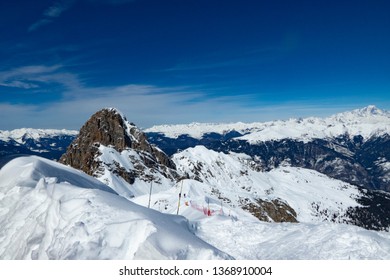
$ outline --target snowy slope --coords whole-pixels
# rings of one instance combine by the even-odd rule
[[[56,136],[64,136],[62,135],[71,136],[76,136],[79,132],[74,130],[69,130],[61,129],[63,130],[51,129],[40,129],[24,128],[20,128],[22,129],[17,129],[9,131],[0,130],[0,140],[6,142],[13,140],[20,144],[24,144],[27,139],[38,140],[42,138],[50,138]]]
[[[0,259],[224,259],[232,257],[239,259],[390,259],[390,233],[369,231],[355,226],[331,223],[273,223],[261,222],[241,209],[233,207],[225,203],[221,205],[216,195],[210,192],[210,185],[187,178],[170,189],[154,193],[151,200],[152,207],[165,213],[176,214],[179,205],[179,214],[184,215],[189,221],[180,216],[160,213],[129,201],[119,196],[95,179],[72,169],[51,161],[36,157],[25,157],[13,160],[0,170]],[[139,204],[148,206],[148,195],[142,195],[133,199]],[[212,216],[207,216],[198,208],[202,204],[210,208],[213,212]],[[185,193],[179,204],[179,192]]]
[[[237,259],[304,259],[308,260],[323,259],[390,259],[390,232],[379,232],[366,230],[357,226],[323,221],[313,213],[304,213],[304,208],[299,214],[299,219],[308,222],[292,223],[276,223],[262,222],[245,211],[231,203],[219,199],[220,195],[212,191],[213,187],[209,181],[200,182],[192,179],[184,179],[168,191],[159,192],[152,195],[150,203],[151,207],[164,213],[176,214],[177,212],[187,218],[196,229],[196,235],[216,247]],[[348,195],[355,194],[355,190],[341,189],[337,186],[343,186],[342,182],[315,176],[308,171],[282,168],[280,173],[263,173],[264,178],[269,176],[270,180],[268,184],[274,188],[274,193],[284,194],[291,204],[299,207],[310,207],[310,200],[323,199],[325,203],[321,206],[340,211],[338,202],[357,204]],[[222,177],[222,182],[216,182],[223,193],[233,201],[236,194],[240,194],[243,197],[251,195],[238,188],[229,189]],[[149,205],[149,195],[135,197],[132,201],[144,206]],[[325,191],[315,194],[316,184],[331,182],[331,186]],[[304,180],[309,179],[316,180],[300,187],[298,182],[293,183],[295,179]],[[207,160],[214,162],[210,155]],[[294,174],[285,173],[287,170]],[[292,200],[299,202],[295,205]],[[209,208],[211,215],[207,214]]]
[[[166,215],[137,205],[117,195],[106,186],[95,179],[73,169],[54,162],[37,157],[24,157],[13,160],[1,169],[0,174],[0,259],[224,259],[230,257],[211,246],[194,235],[187,220],[179,216]]]
[[[255,143],[260,141],[277,140],[288,138],[301,140],[306,142],[316,138],[329,138],[347,134],[352,136],[359,135],[366,139],[374,135],[390,134],[390,112],[379,109],[371,105],[368,107],[334,115],[327,118],[319,118],[313,117],[302,119],[292,119],[267,122],[245,123],[216,124],[208,123],[195,123],[179,125],[168,125],[154,126],[144,131],[164,134],[168,138],[176,138],[182,135],[187,135],[194,138],[199,139],[208,133],[217,133],[223,135],[231,131],[236,131],[243,135],[240,139],[246,140],[251,143]]]
[[[349,207],[359,206],[355,199],[361,196],[357,188],[341,181],[332,179],[313,170],[286,166],[274,169],[269,172],[259,172],[256,164],[248,155],[235,153],[225,154],[209,150],[202,146],[198,146],[174,155],[174,160],[179,171],[206,184],[204,188],[208,189],[208,193],[227,202],[232,207],[241,207],[248,202],[254,202],[259,199],[266,200],[282,199],[296,211],[298,222],[317,222],[325,220],[334,220],[340,222],[349,220],[345,215]]]
[[[390,260],[390,233],[370,231],[355,226],[325,222],[321,223],[300,223],[296,224],[286,223],[269,223],[239,219],[233,219],[229,217],[214,216],[199,221],[197,235],[208,242],[230,254],[236,259],[252,260],[259,259],[286,260]]]
[[[346,259],[390,259],[390,233],[371,231],[350,225],[325,222],[299,223],[274,223],[262,222],[238,208],[232,208],[227,204],[221,205],[219,200],[207,191],[207,185],[193,180],[183,180],[182,193],[187,195],[181,199],[179,213],[189,219],[196,229],[196,235],[216,247],[237,259],[251,260],[258,259],[302,259],[311,260],[322,259],[327,260]],[[176,214],[179,203],[178,198],[181,188],[181,182],[176,188],[152,195],[151,204],[154,209],[167,213]],[[148,205],[148,196],[140,196],[133,200],[142,205]],[[207,209],[209,206],[213,214],[207,217],[202,210],[202,206]],[[187,207],[185,202],[189,202]]]
[[[148,167],[140,156],[140,152],[132,149],[127,149],[120,152],[113,148],[100,145],[99,148],[99,154],[96,158],[96,160],[100,165],[99,169],[93,174],[98,180],[109,186],[122,196],[126,198],[143,195],[149,193],[150,185],[150,181],[154,181],[154,191],[161,191],[169,189],[175,184],[174,180],[163,175],[159,170]],[[133,184],[129,184],[122,176],[118,174],[118,169],[125,173],[132,174],[135,178]]]

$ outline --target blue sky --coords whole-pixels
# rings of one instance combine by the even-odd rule
[[[311,116],[324,116],[373,104],[382,109],[390,109],[390,1],[357,1],[205,0],[16,0],[0,2],[0,130],[26,127],[79,129],[92,113],[104,107],[116,107],[126,114],[129,120],[144,128],[157,124],[200,122],[248,122]]]

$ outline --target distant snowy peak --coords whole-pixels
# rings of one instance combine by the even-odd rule
[[[369,122],[373,123],[378,122],[385,121],[390,119],[390,112],[385,110],[382,110],[373,105],[368,106],[361,109],[357,109],[350,111],[333,115],[328,119],[330,119],[341,122],[352,122],[360,120],[361,121]]]
[[[44,138],[51,138],[57,136],[77,136],[78,131],[74,130],[70,130],[62,129],[63,130],[55,129],[42,129],[24,128],[20,128],[22,129],[17,129],[9,131],[4,131],[0,130],[0,140],[7,142],[13,140],[21,144],[25,143],[26,139],[38,140]]]
[[[194,138],[199,139],[210,133],[226,134],[235,130],[243,136],[238,139],[246,140],[252,143],[273,140],[279,140],[287,138],[305,141],[309,141],[315,138],[331,138],[346,134],[351,136],[360,135],[367,139],[374,135],[390,134],[390,112],[379,109],[372,105],[364,108],[342,113],[336,114],[327,118],[320,118],[314,117],[284,120],[280,120],[268,122],[242,123],[243,122],[224,124],[202,123],[196,123],[176,125],[169,125],[153,126],[145,131],[149,133],[160,133],[170,138],[177,138],[181,135],[187,135]]]
[[[240,122],[234,123],[200,123],[194,122],[189,124],[165,125],[154,126],[150,128],[145,130],[146,133],[152,132],[157,133],[161,133],[170,138],[176,138],[180,136],[186,134],[194,138],[198,139],[202,138],[204,134],[210,133],[214,133],[225,134],[233,130],[242,133],[247,133],[256,128],[264,123],[244,123]]]
[[[357,109],[351,112],[359,115],[363,116],[376,115],[381,115],[389,117],[390,112],[383,110],[382,110],[378,108],[374,105],[370,105],[366,107],[361,109]]]

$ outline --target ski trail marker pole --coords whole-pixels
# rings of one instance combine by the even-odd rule
[[[182,191],[183,187],[183,180],[181,180],[181,187],[179,195],[178,206],[177,211],[177,215],[179,215],[180,202],[181,198]]]

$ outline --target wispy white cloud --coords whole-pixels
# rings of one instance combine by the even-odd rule
[[[330,104],[326,106],[320,106],[307,103],[265,104],[253,105],[252,95],[211,97],[204,91],[199,91],[183,87],[159,87],[151,85],[141,85],[129,84],[120,86],[104,87],[89,87],[81,86],[65,91],[61,100],[42,105],[0,103],[0,129],[10,129],[24,127],[47,128],[58,128],[79,129],[86,120],[95,112],[105,107],[115,107],[119,109],[133,122],[142,128],[146,128],[156,124],[172,124],[196,122],[236,122],[241,121],[245,122],[266,121],[278,119],[286,119],[292,117],[323,116],[342,111],[345,109]],[[360,107],[357,103],[355,108]],[[353,106],[349,104],[345,106]]]
[[[31,25],[29,26],[28,31],[34,31],[41,27],[50,23],[54,20],[53,19],[57,18],[64,12],[71,8],[74,3],[77,0],[60,0],[55,2],[48,8],[43,12],[42,18],[37,21]]]
[[[39,86],[37,85],[29,82],[19,81],[12,80],[12,81],[0,82],[0,86],[9,87],[24,89],[29,89],[36,88]]]
[[[293,117],[324,116],[354,108],[364,107],[368,104],[358,100],[353,104],[349,102],[342,103],[335,101],[310,103],[301,101],[279,103],[260,103],[255,95],[251,94],[236,96],[210,96],[206,90],[196,89],[192,87],[165,87],[150,85],[129,84],[103,87],[89,86],[80,81],[79,75],[68,71],[60,65],[47,66],[43,65],[26,66],[0,72],[0,84],[5,84],[9,87],[15,87],[34,92],[43,88],[50,89],[51,83],[58,83],[64,86],[61,98],[53,102],[41,104],[12,104],[8,102],[0,102],[0,129],[10,129],[24,127],[47,128],[60,128],[79,129],[84,122],[96,111],[105,107],[116,107],[126,114],[129,120],[144,128],[157,124],[171,124],[197,122],[234,122],[241,121],[245,122],[266,121]],[[370,101],[372,103],[382,104]]]
[[[39,127],[46,128],[55,127],[72,128],[77,129],[88,119],[91,114],[100,109],[106,107],[117,107],[127,115],[130,120],[143,127],[158,123],[166,122],[168,119],[172,122],[175,118],[185,121],[190,120],[184,115],[189,115],[188,108],[181,106],[189,100],[193,98],[197,98],[203,95],[202,93],[192,92],[183,88],[159,87],[148,85],[134,85],[130,84],[113,87],[81,87],[64,92],[62,99],[52,103],[43,105],[37,104],[33,105],[29,104],[24,105],[18,104],[0,103],[0,129],[7,129],[19,127]]]
[[[51,19],[43,18],[45,19],[41,19],[29,26],[28,31],[31,32],[36,30],[42,26],[46,25],[52,22],[52,20]]]
[[[60,15],[71,7],[75,1],[76,0],[64,0],[62,1],[56,2],[45,11],[43,15],[46,17],[53,18],[59,17]]]
[[[82,0],[57,0],[49,7],[44,11],[41,18],[29,26],[28,31],[31,32],[36,30],[45,25],[52,23],[54,19],[60,17],[63,13],[71,8],[75,2]],[[89,2],[94,3],[99,2],[105,4],[115,5],[119,5],[136,1],[134,0],[86,0]]]
[[[0,72],[0,86],[14,88],[27,89],[40,88],[42,84],[55,83],[63,86],[69,89],[75,89],[80,88],[80,83],[79,78],[75,74],[65,71],[61,65],[54,65],[50,66],[42,65],[33,65],[31,66],[24,66]]]

